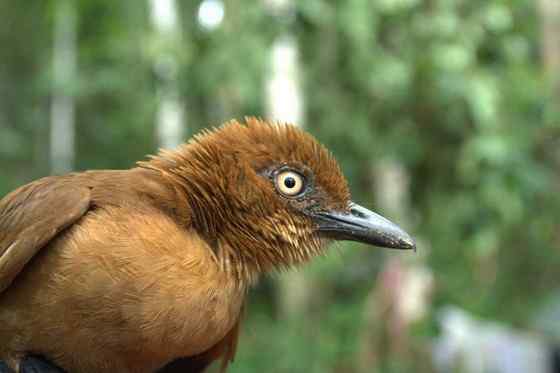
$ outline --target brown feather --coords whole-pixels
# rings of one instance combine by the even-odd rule
[[[346,182],[333,156],[309,135],[292,126],[273,125],[249,117],[245,124],[231,122],[213,131],[206,132],[174,151],[164,151],[130,170],[118,171],[93,171],[43,179],[18,189],[0,201],[0,356],[14,367],[22,356],[29,353],[41,354],[70,372],[152,372],[176,359],[175,367],[187,372],[198,372],[215,360],[222,359],[224,370],[233,359],[237,343],[240,317],[247,289],[263,273],[299,264],[322,252],[326,241],[318,237],[309,218],[296,212],[300,205],[309,204],[314,208],[348,209],[349,195]],[[314,180],[316,191],[312,200],[288,201],[280,197],[266,174],[268,169],[285,165],[297,167]]]

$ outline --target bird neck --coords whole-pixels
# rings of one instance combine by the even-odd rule
[[[211,240],[211,246],[218,264],[222,270],[232,275],[242,283],[250,285],[254,284],[262,274],[288,269],[304,263],[321,254],[328,243],[327,241],[307,232],[308,225],[301,222],[294,221],[289,223],[285,222],[281,225],[276,217],[269,217],[260,219],[256,225],[250,222],[230,228],[222,232],[217,233],[217,239]]]
[[[181,223],[194,229],[207,243],[220,269],[233,276],[241,286],[253,285],[262,274],[277,270],[286,269],[306,262],[311,258],[323,252],[327,242],[314,233],[313,227],[305,217],[294,214],[277,213],[267,214],[257,209],[251,208],[246,204],[239,206],[239,201],[232,199],[227,186],[235,183],[235,177],[227,181],[208,178],[208,165],[189,158],[188,146],[177,151],[164,153],[146,162],[140,162],[140,167],[155,170],[175,189],[177,201],[175,212],[178,216],[189,216],[188,221]]]

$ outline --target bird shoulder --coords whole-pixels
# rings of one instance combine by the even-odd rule
[[[30,260],[54,237],[82,217],[90,207],[90,189],[69,182],[68,178],[48,177],[29,184],[11,193],[0,201],[0,294],[11,284],[14,279]]]

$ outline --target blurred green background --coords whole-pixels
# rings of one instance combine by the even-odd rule
[[[326,0],[168,1],[167,23],[159,24],[151,1],[67,0],[0,1],[0,196],[33,179],[70,169],[128,168],[166,143],[157,130],[166,123],[162,111],[182,121],[178,133],[183,141],[202,128],[249,115],[268,117],[280,106],[296,119],[334,152],[350,182],[354,199],[396,220],[414,234],[420,243],[418,254],[398,253],[341,243],[306,269],[266,278],[252,294],[233,372],[434,372],[433,349],[444,332],[438,314],[450,304],[480,319],[494,322],[554,345],[560,337],[543,320],[546,309],[559,316],[554,304],[560,300],[559,206],[560,136],[560,11],[557,0]],[[279,45],[285,53],[273,53]]]

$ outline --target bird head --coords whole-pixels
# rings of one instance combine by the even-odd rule
[[[253,118],[248,118],[245,123],[232,121],[214,130],[206,130],[175,151],[163,151],[147,163],[150,167],[161,170],[182,186],[191,214],[190,225],[207,241],[223,267],[245,278],[251,279],[262,273],[299,264],[322,252],[331,240],[351,240],[388,248],[411,249],[415,247],[413,239],[395,224],[352,201],[346,179],[332,154],[309,134],[292,125],[272,124]]]

